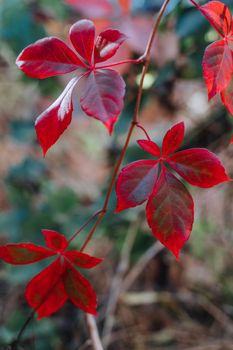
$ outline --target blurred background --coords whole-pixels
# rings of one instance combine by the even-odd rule
[[[109,178],[124,141],[134,108],[141,71],[141,66],[120,66],[120,73],[124,76],[127,86],[124,110],[110,138],[101,123],[83,115],[74,96],[75,109],[72,124],[44,159],[36,138],[34,127],[35,118],[50,105],[61,92],[70,75],[42,80],[30,79],[18,70],[14,63],[17,56],[24,47],[45,36],[57,36],[68,42],[68,31],[71,24],[82,18],[91,18],[95,23],[98,31],[111,27],[117,28],[127,35],[128,39],[113,60],[136,58],[143,53],[155,14],[162,4],[162,0],[37,0],[0,0],[0,128],[1,143],[0,160],[0,244],[25,242],[29,241],[39,244],[44,244],[41,233],[42,228],[54,229],[70,237],[93,212],[101,208]],[[210,189],[201,189],[188,186],[195,201],[195,222],[190,239],[183,250],[179,262],[154,239],[145,220],[143,205],[114,215],[116,199],[112,194],[109,210],[86,251],[104,259],[104,263],[88,272],[88,278],[96,290],[99,305],[97,323],[106,350],[165,350],[233,350],[233,240],[232,236],[233,220],[233,186],[229,183]],[[205,47],[217,38],[217,34],[196,9],[187,1],[171,0],[162,23],[152,51],[150,70],[146,76],[140,119],[154,141],[160,144],[166,130],[173,124],[183,120],[186,128],[186,137],[182,147],[206,147],[218,154],[229,173],[233,177],[233,149],[229,142],[232,132],[232,116],[228,115],[218,98],[208,103],[206,90],[203,82],[201,61]],[[69,302],[62,309],[50,318],[31,322],[23,336],[22,350],[78,350],[91,349],[84,314]],[[27,282],[47,264],[40,263],[17,267],[0,263],[0,345],[3,350],[14,338],[30,312],[24,298],[24,289]],[[144,136],[137,129],[125,157],[125,163],[148,156],[136,146],[135,140]],[[89,231],[89,225],[73,244],[73,248],[79,248]]]

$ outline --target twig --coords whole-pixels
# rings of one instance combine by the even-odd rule
[[[129,289],[137,278],[142,272],[151,259],[155,257],[164,247],[158,240],[155,244],[146,251],[134,266],[125,278],[123,283],[121,292],[124,292]]]
[[[94,316],[90,315],[91,314],[86,314],[86,319],[89,332],[91,338],[92,344],[94,350],[104,350],[101,342],[99,334],[96,323]]]
[[[106,314],[105,312],[106,317],[103,328],[102,336],[102,340],[106,350],[107,350],[108,346],[110,342],[112,329],[114,324],[114,315],[119,298],[121,291],[124,276],[129,266],[130,259],[130,255],[138,230],[139,225],[139,221],[135,221],[137,222],[132,222],[129,228],[123,247],[121,251],[121,255],[119,261],[112,283],[109,295],[109,297],[106,309]]]
[[[92,220],[93,219],[97,216],[103,211],[101,210],[100,210],[96,212],[87,219],[79,229],[68,241],[67,248],[68,246],[71,242],[71,241],[75,239],[78,234],[81,233],[81,232]]]
[[[165,10],[170,0],[164,0],[161,8],[157,16],[149,38],[145,52],[140,59],[143,63],[142,73],[141,75],[138,93],[132,122],[128,132],[126,140],[118,160],[114,169],[113,173],[107,192],[102,210],[102,211],[99,215],[97,220],[90,232],[81,248],[81,252],[86,248],[96,230],[97,227],[102,220],[108,208],[110,198],[117,176],[118,172],[120,168],[129,144],[133,131],[135,127],[138,123],[138,118],[142,96],[144,79],[148,69],[150,61],[150,55],[154,39],[158,29],[161,20]]]

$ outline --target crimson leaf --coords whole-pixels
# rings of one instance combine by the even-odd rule
[[[176,257],[178,259],[180,250],[188,239],[190,235],[193,223],[194,213],[194,208],[193,201],[191,196],[183,184],[163,166],[160,176],[148,201],[146,209],[146,214],[148,223],[155,237],[161,241]]]
[[[167,132],[164,137],[162,145],[162,155],[165,156],[166,156],[176,151],[180,146],[183,140],[184,136],[184,123],[182,122],[175,125],[169,130]]]
[[[64,42],[59,39],[54,37],[50,37],[39,40],[33,44],[25,48],[20,54],[16,60],[16,64],[23,72],[31,77],[36,78],[42,79],[53,76],[61,74],[65,74],[73,71],[79,68],[84,66],[82,62],[78,57]]]
[[[44,269],[29,282],[26,288],[25,297],[30,306],[34,308],[38,315],[38,319],[48,316],[52,314],[62,307],[66,300],[70,298],[73,303],[85,311],[94,314],[96,313],[96,295],[90,283],[76,270],[74,266],[82,268],[93,268],[103,260],[81,252],[67,250],[68,242],[64,236],[55,231],[42,229],[46,242],[47,248],[35,245],[31,243],[13,244],[9,244],[4,246],[0,246],[0,258],[6,262],[12,264],[28,264],[53,256],[57,256],[56,260]],[[74,291],[73,288],[79,288]]]
[[[116,212],[118,212],[124,209],[137,206],[147,200],[150,194],[157,179],[158,173],[158,162],[153,160],[139,160],[125,166],[121,171],[118,177],[116,184],[116,188],[117,198],[118,198]]]
[[[114,125],[123,107],[123,99],[125,91],[125,85],[124,81],[117,72],[110,69],[102,69],[91,73],[86,76],[82,78],[82,89],[81,93],[80,102],[82,108],[86,114],[99,120],[103,122],[108,129],[111,135]]]
[[[210,99],[227,87],[229,83],[232,76],[233,70],[233,65],[232,52],[228,44],[224,40],[220,40],[209,45],[206,49],[203,58],[203,73],[208,92],[208,98]]]
[[[199,7],[200,10],[210,23],[223,37],[227,35],[231,32],[232,26],[232,19],[230,11],[228,7],[223,3],[219,1],[211,1]]]
[[[178,152],[167,159],[168,162],[174,170],[188,182],[193,185],[201,187],[206,188],[212,187],[222,182],[229,181],[229,177],[227,175],[223,166],[215,154],[206,149],[200,148],[194,148],[192,149],[186,150]]]

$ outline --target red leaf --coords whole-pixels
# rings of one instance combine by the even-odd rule
[[[160,157],[160,149],[158,145],[152,141],[148,140],[137,140],[138,145],[145,151],[157,157]]]
[[[84,59],[91,65],[92,63],[93,53],[94,47],[95,31],[95,27],[93,22],[89,20],[83,19],[84,20],[80,20],[71,26],[69,34],[70,35],[70,39],[74,47],[80,56]]]
[[[84,67],[84,65],[78,57],[64,42],[59,39],[54,37],[50,37],[39,40],[33,44],[25,48],[20,54],[16,60],[16,64],[23,72],[31,77],[43,79],[48,77],[71,72],[81,67]]]
[[[106,30],[100,33],[96,39],[94,55],[95,59],[95,63],[103,62],[104,61],[112,57],[116,52],[122,43],[126,40],[126,36],[122,33],[117,30],[109,29]]]
[[[75,251],[66,251],[65,253],[65,257],[71,261],[72,263],[78,267],[83,268],[92,268],[102,262],[102,259],[97,258],[81,252]]]
[[[233,70],[233,65],[232,52],[230,48],[227,43],[223,40],[212,43],[208,46],[205,51],[203,58],[203,73],[208,92],[208,96],[209,100],[222,90],[226,88],[229,83],[232,76]]]
[[[85,0],[65,0],[65,2],[73,7],[84,15],[88,17],[93,17],[91,18],[111,16],[113,12],[113,7],[109,0],[88,0],[88,2]]]
[[[122,169],[119,175],[116,183],[117,205],[116,212],[120,211],[127,208],[134,207],[143,203],[149,196],[152,191],[158,175],[158,161],[154,160],[140,160],[129,164]]]
[[[229,113],[233,115],[233,79],[231,79],[227,87],[221,91],[221,98],[223,103],[227,109]]]
[[[108,129],[110,134],[111,134],[114,125],[123,107],[123,99],[125,91],[125,85],[124,81],[118,73],[113,70],[109,69],[103,69],[91,73],[87,76],[83,77],[82,81],[81,90],[81,94],[80,103],[82,108],[86,114],[99,120],[103,122]]]
[[[211,1],[199,7],[199,9],[207,19],[210,23],[223,37],[227,35],[231,32],[232,24],[232,19],[231,14],[228,7],[223,3],[219,1]]]
[[[88,313],[96,315],[96,310],[97,304],[95,292],[90,284],[80,273],[69,264],[69,266],[67,262],[66,272],[63,276],[64,286],[65,286],[65,290],[70,299],[73,303],[76,306]]]
[[[64,268],[61,267],[60,259],[56,259],[56,260],[32,279],[27,285],[25,294],[28,304],[37,311],[38,319],[49,316],[61,308],[64,304],[67,299],[67,294],[66,294],[62,280],[62,273],[64,272]]]
[[[61,252],[62,251],[67,247],[68,243],[68,242],[64,235],[62,235],[59,233],[55,231],[51,230],[43,229],[42,232],[45,238],[47,247],[57,252]]]
[[[206,149],[200,148],[195,148],[191,149],[178,152],[167,159],[170,166],[181,176],[188,182],[193,185],[205,188],[208,188],[229,180],[224,168],[217,156],[211,152]]]
[[[175,125],[169,130],[167,132],[164,137],[162,145],[162,155],[165,156],[166,156],[174,152],[179,148],[182,143],[184,136],[184,123],[182,122]]]
[[[54,255],[54,252],[51,251],[43,247],[30,243],[22,243],[20,244],[9,244],[4,246],[0,246],[0,259],[1,259],[8,263],[16,265],[27,264],[33,263]]]
[[[160,176],[148,201],[146,209],[147,221],[155,237],[161,241],[175,256],[178,260],[180,250],[188,239],[190,235],[193,223],[194,215],[193,206],[193,201],[191,196],[183,184],[163,166]]]
[[[45,156],[49,148],[58,140],[60,136],[65,130],[71,122],[73,109],[72,98],[72,92],[74,87],[78,80],[77,78],[73,78],[68,84],[63,92],[51,106],[46,110],[36,119],[35,126],[36,131],[38,139],[43,150],[44,157]]]

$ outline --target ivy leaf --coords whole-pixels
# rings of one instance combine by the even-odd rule
[[[137,140],[138,145],[145,151],[157,157],[160,157],[160,149],[158,145],[154,142],[150,140]]]
[[[27,301],[29,305],[37,311],[38,319],[49,316],[59,310],[64,304],[68,298],[61,277],[64,270],[58,258],[54,262],[44,269],[29,282],[26,288],[25,295]]]
[[[220,183],[230,180],[225,171],[223,166],[215,154],[206,149],[202,148],[195,148],[191,149],[178,152],[167,159],[167,161],[172,168],[183,178],[192,185],[201,187],[206,188],[212,187]]]
[[[59,39],[54,37],[49,37],[51,38],[46,38],[36,41],[35,44],[30,45],[24,49],[16,59],[16,64],[24,73],[33,78],[37,78],[42,79],[53,76],[69,73],[81,67],[84,67],[84,65],[78,57],[64,42]]]
[[[179,148],[182,143],[184,136],[184,123],[182,122],[175,125],[169,130],[167,132],[164,137],[162,145],[162,155],[165,156],[166,156],[174,152]]]
[[[73,109],[72,96],[72,91],[77,83],[79,93],[81,107],[86,114],[99,120],[105,125],[111,134],[114,126],[123,108],[123,100],[125,92],[125,83],[119,74],[115,71],[107,68],[111,63],[106,64],[102,66],[97,64],[105,61],[114,56],[120,46],[127,37],[117,30],[109,29],[100,33],[95,40],[95,27],[93,22],[84,18],[72,25],[69,32],[69,36],[76,53],[68,47],[66,43],[54,37],[42,39],[33,44],[26,47],[18,57],[16,63],[22,71],[32,77],[40,78],[40,79],[56,75],[68,73],[75,71],[76,76],[72,79],[63,92],[51,106],[37,118],[35,125],[37,136],[42,148],[44,156],[48,150],[59,138],[71,122]]]
[[[20,244],[9,244],[4,246],[0,246],[0,259],[1,259],[10,264],[17,265],[28,264],[36,262],[52,256],[55,254],[55,253],[48,249],[31,243],[22,243]]]
[[[223,166],[217,156],[206,149],[196,148],[175,152],[180,146],[184,137],[184,122],[175,125],[166,133],[163,139],[161,152],[157,144],[150,140],[138,140],[139,146],[147,152],[155,156],[156,160],[140,160],[129,164],[122,168],[117,179],[116,184],[117,205],[116,212],[126,209],[130,207],[134,207],[148,200],[146,208],[146,215],[148,223],[154,235],[178,258],[180,250],[190,235],[193,223],[193,201],[191,196],[184,185],[172,174],[172,170],[176,171],[182,178],[193,185],[206,188],[211,187],[223,182],[230,180]],[[170,168],[165,168],[168,164]]]
[[[151,192],[157,179],[158,173],[158,161],[152,160],[140,160],[129,164],[122,169],[118,177],[116,184],[117,204],[116,213],[127,208],[134,207],[141,204],[148,199]]]
[[[210,23],[219,33],[223,37],[229,34],[230,34],[232,27],[232,19],[230,11],[228,7],[223,3],[219,1],[211,1],[199,7],[199,9],[202,13],[207,19]]]
[[[63,281],[66,292],[72,303],[77,307],[88,313],[95,315],[96,313],[97,302],[95,293],[92,287],[88,281],[75,269],[69,264],[67,263],[66,272],[63,276]]]
[[[110,69],[102,69],[92,73],[82,78],[82,89],[80,99],[80,103],[83,110],[86,114],[99,120],[108,128],[110,134],[112,133],[113,127],[123,107],[123,99],[125,91],[125,84],[122,78],[117,72]]]
[[[72,25],[69,32],[70,39],[74,47],[79,55],[91,65],[92,63],[93,53],[94,47],[95,31],[95,27],[93,22],[89,20],[84,19],[79,21]]]
[[[14,244],[9,244],[4,246],[0,246],[0,258],[8,263],[17,265],[28,264],[53,256],[57,258],[31,280],[26,287],[25,296],[28,303],[38,313],[38,319],[49,316],[61,308],[68,298],[78,307],[89,313],[96,314],[96,295],[90,283],[76,270],[75,266],[82,268],[93,268],[103,260],[81,252],[72,250],[67,250],[69,243],[65,237],[59,233],[51,230],[43,229],[42,231],[46,242],[47,248],[30,243]]]
[[[77,78],[73,78],[67,85],[63,92],[52,105],[45,110],[35,121],[35,127],[38,139],[42,148],[44,156],[45,156],[48,150],[59,138],[70,124],[72,119],[73,106],[72,97],[72,93],[75,86],[78,80]]]
[[[233,73],[233,65],[232,52],[228,44],[224,40],[220,40],[209,45],[206,49],[203,58],[203,73],[208,92],[208,96],[209,100],[217,94],[226,88],[230,81]]]
[[[189,237],[192,229],[194,214],[194,204],[191,196],[183,184],[163,166],[160,176],[148,201],[146,209],[146,214],[148,223],[155,237],[161,241],[175,256],[178,260],[180,250]]]
[[[99,34],[96,40],[95,47],[95,53],[94,55],[95,63],[97,63],[105,61],[114,56],[118,49],[121,45],[126,39],[126,36],[118,30],[109,29],[104,31]]]

